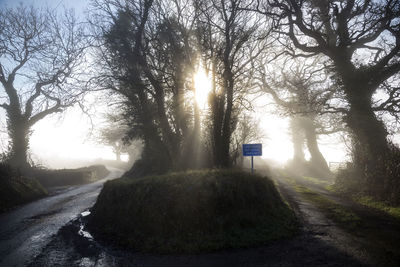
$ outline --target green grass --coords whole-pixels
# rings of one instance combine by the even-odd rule
[[[353,201],[366,207],[382,211],[391,216],[395,218],[400,219],[400,206],[394,206],[389,203],[386,201],[381,201],[377,200],[370,196],[366,196],[362,193],[360,192],[356,192],[350,193],[350,191],[343,191],[341,187],[339,185],[335,184],[327,187],[325,188],[329,191],[337,194],[341,194],[353,200]]]
[[[302,176],[301,178],[304,180],[314,184],[317,185],[321,186],[325,188],[331,185],[331,182],[317,178],[308,176]]]
[[[296,233],[298,225],[294,214],[282,200],[272,181],[266,177],[230,170],[201,170],[167,174],[167,175],[145,177],[138,179],[120,178],[106,183],[92,211],[89,226],[93,233],[106,239],[115,241],[119,244],[138,250],[166,253],[174,253],[187,252],[194,253],[217,250],[227,248],[247,247],[261,245],[273,240],[290,237]]]
[[[398,219],[400,219],[400,207],[398,206],[392,206],[386,202],[374,200],[372,197],[364,196],[360,196],[362,197],[353,197],[353,200],[358,203],[368,207],[383,211],[389,215]]]
[[[306,187],[296,184],[294,187],[296,191],[300,193],[304,198],[314,204],[330,218],[344,227],[351,230],[361,225],[361,219],[353,212],[349,209],[317,193]]]
[[[314,191],[308,187],[298,184],[294,178],[293,178],[286,175],[282,177],[287,182],[292,185],[296,192],[300,193],[305,199],[313,204],[325,214],[329,218],[341,225],[343,227],[352,230],[361,225],[361,218],[355,214],[352,210],[341,205]],[[317,185],[321,185],[329,191],[333,191],[332,186],[326,181],[322,181],[316,178],[304,176],[303,175],[302,179]]]

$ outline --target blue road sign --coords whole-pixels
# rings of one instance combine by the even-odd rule
[[[261,156],[262,154],[262,144],[243,144],[242,146],[243,156]]]

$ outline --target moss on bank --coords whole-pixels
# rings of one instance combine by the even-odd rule
[[[47,195],[47,192],[41,185],[38,181],[32,178],[28,178],[22,175],[16,171],[6,164],[0,162],[0,213],[11,209],[16,206],[29,202]]]
[[[89,226],[93,234],[137,250],[167,253],[174,252],[196,252],[216,250],[224,248],[245,247],[261,245],[273,240],[290,237],[296,232],[298,224],[293,212],[282,200],[272,181],[267,178],[238,171],[226,170],[204,170],[175,173],[159,176],[153,176],[136,179],[122,178],[107,182],[104,186],[92,211]]]

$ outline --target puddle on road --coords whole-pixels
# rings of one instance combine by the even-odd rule
[[[80,231],[79,229],[78,234],[84,237],[89,239],[93,239],[92,235],[88,232],[84,230],[84,226],[82,225],[80,225]]]
[[[85,211],[81,213],[82,217],[84,217],[89,215],[92,213],[89,211]]]
[[[79,224],[80,229],[79,229],[78,233],[79,235],[91,240],[93,240],[93,237],[89,232],[84,230],[84,222],[83,224],[82,220],[79,220],[80,223]],[[86,216],[90,215],[91,212],[89,211],[85,211],[81,213],[82,218],[83,217],[87,217]]]

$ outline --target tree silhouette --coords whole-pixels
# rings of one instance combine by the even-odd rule
[[[263,40],[259,36],[268,36],[269,27],[264,31],[258,31],[258,25],[263,19],[245,11],[245,7],[249,5],[251,1],[241,0],[234,0],[226,1],[213,0],[209,1],[196,1],[194,6],[197,13],[197,35],[203,60],[212,80],[212,90],[209,100],[211,109],[210,118],[211,141],[214,166],[229,167],[233,164],[230,157],[232,137],[237,123],[237,116],[241,110],[243,97],[251,91],[251,83],[254,72],[252,65],[253,60],[267,47],[267,38]]]
[[[387,138],[387,131],[383,122],[376,116],[375,111],[380,110],[391,110],[398,105],[398,86],[388,88],[388,102],[379,107],[374,105],[372,96],[383,86],[400,72],[400,26],[399,22],[400,14],[400,2],[394,0],[372,1],[357,1],[353,0],[345,1],[290,0],[284,1],[270,0],[267,7],[259,0],[257,10],[275,18],[280,27],[278,31],[282,38],[281,42],[288,47],[287,51],[295,56],[313,56],[319,54],[326,56],[331,61],[337,84],[342,92],[348,104],[346,108],[346,122],[354,136],[356,159],[356,164],[361,170],[374,169],[379,162],[385,162],[385,157],[391,153]],[[369,179],[370,188],[379,191],[385,178],[380,175],[372,175]]]
[[[0,107],[6,111],[8,132],[11,140],[10,163],[15,166],[24,168],[29,166],[27,159],[27,152],[29,144],[29,137],[33,125],[47,116],[54,113],[59,112],[79,101],[83,95],[84,89],[77,84],[79,69],[84,59],[83,54],[85,47],[83,28],[79,26],[72,13],[66,12],[61,19],[56,13],[19,5],[15,9],[6,8],[0,9],[0,82],[6,98],[5,103],[0,103]]]
[[[99,27],[93,23],[99,30],[98,35],[101,42],[99,62],[103,65],[95,85],[110,89],[126,99],[125,115],[130,121],[131,129],[128,133],[133,139],[138,137],[144,141],[144,147],[141,160],[136,163],[132,170],[147,173],[161,173],[171,169],[183,169],[196,164],[193,159],[198,151],[199,139],[199,115],[193,96],[194,86],[193,77],[197,62],[193,35],[190,28],[190,20],[180,2],[176,2],[172,5],[166,5],[166,2],[141,1],[131,1],[128,6],[118,1],[98,1],[96,5],[101,7],[100,18],[104,22],[104,14],[108,20]],[[177,12],[181,15],[176,16]]]
[[[294,166],[304,169],[306,162],[304,152],[304,145],[306,145],[310,154],[310,167],[313,174],[321,176],[329,175],[330,171],[327,163],[319,148],[317,139],[319,134],[336,132],[344,128],[331,126],[341,124],[333,121],[341,120],[341,117],[330,114],[325,114],[326,108],[332,97],[336,89],[331,83],[328,78],[329,73],[321,60],[317,58],[309,61],[294,60],[289,57],[284,60],[281,68],[275,68],[269,71],[263,65],[259,69],[259,85],[262,91],[268,93],[283,112],[284,115],[291,117],[290,127],[291,127],[294,152],[293,159]]]

